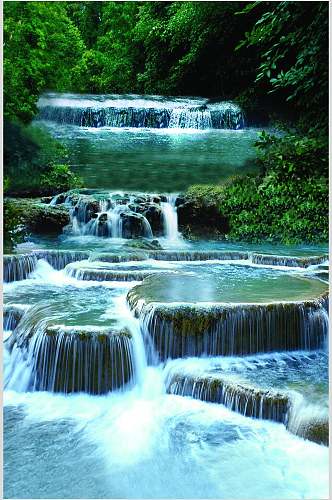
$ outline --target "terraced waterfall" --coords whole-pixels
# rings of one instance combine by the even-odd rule
[[[67,213],[67,223],[60,234],[36,233],[13,254],[4,256],[4,278],[5,498],[268,498],[327,498],[328,455],[328,259],[326,248],[249,246],[221,242],[185,240],[179,228],[178,209],[183,201],[176,177],[173,190],[151,189],[150,180],[144,192],[139,178],[135,190],[130,186],[95,185],[96,178],[88,172],[95,153],[81,158],[87,188],[60,194],[39,202],[44,213]],[[210,103],[206,100],[129,96],[82,96],[49,94],[40,99],[39,123],[66,139],[75,156],[77,137],[94,144],[105,169],[114,166],[104,143],[122,140],[140,172],[149,167],[137,152],[136,131],[143,128],[145,137],[155,137],[157,129],[164,128],[182,143],[185,134],[219,133],[218,141],[224,142],[243,132],[246,120],[241,110],[232,103]],[[22,454],[12,456],[13,447],[22,449]]]

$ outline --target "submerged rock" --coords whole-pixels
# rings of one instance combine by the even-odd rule
[[[148,250],[162,250],[162,247],[159,241],[155,239],[153,240],[149,240],[144,238],[140,238],[133,241],[129,241],[125,243],[124,247],[128,247],[137,249]]]

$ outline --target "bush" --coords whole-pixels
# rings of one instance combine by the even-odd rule
[[[193,186],[187,190],[187,196],[195,202],[195,206],[203,209],[214,204],[218,209],[221,217],[226,217],[229,226],[228,237],[233,240],[253,242],[267,241],[287,244],[324,242],[328,240],[328,197],[327,152],[326,143],[320,138],[287,134],[279,138],[263,132],[257,144],[261,169],[261,174],[257,176],[247,176],[233,178],[218,186]]]
[[[37,196],[55,194],[64,190],[76,187],[81,184],[80,180],[71,172],[67,163],[67,159],[68,155],[65,147],[53,138],[44,130],[34,125],[26,126],[17,123],[5,122],[4,131],[4,173],[6,178],[10,180],[8,188],[7,194],[17,196]]]
[[[294,133],[289,133],[281,137],[269,134],[263,131],[260,135],[260,139],[255,143],[259,153],[259,160],[262,172],[273,171],[282,180],[287,178],[289,179],[300,180],[307,176],[320,175],[328,175],[328,142],[325,136],[319,136],[301,135]]]
[[[8,253],[12,251],[16,243],[20,242],[24,236],[21,234],[21,230],[20,223],[21,223],[19,210],[17,208],[14,204],[5,198],[3,205],[3,218],[4,226],[3,237],[4,251]],[[9,190],[10,184],[10,179],[5,176],[3,182],[3,192],[5,196]]]
[[[44,191],[48,195],[54,195],[60,192],[66,191],[70,189],[82,187],[82,180],[73,173],[70,168],[66,163],[62,165],[52,165],[50,171],[46,174],[42,175],[41,180],[41,186]]]

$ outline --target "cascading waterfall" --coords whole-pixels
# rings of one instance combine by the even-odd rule
[[[3,310],[3,329],[6,331],[10,331],[15,329],[25,313],[30,306],[24,305],[19,305],[4,305]]]
[[[328,319],[325,307],[325,300],[294,303],[249,304],[198,306],[191,304],[156,304],[152,303],[145,305],[143,299],[138,299],[136,290],[132,289],[128,294],[128,300],[131,307],[140,319],[142,328],[152,340],[161,360],[189,356],[214,355],[246,355],[251,353],[301,349],[307,350],[320,348],[324,345],[328,332]]]
[[[183,128],[202,129],[206,129],[213,128],[211,117],[211,112],[207,109],[201,109],[174,109],[171,114],[168,126],[170,128]]]
[[[326,407],[315,404],[310,404],[305,397],[298,393],[293,398],[290,408],[286,425],[287,429],[291,432],[306,439],[328,446],[329,444],[329,417],[328,408]]]
[[[220,404],[245,416],[281,422],[293,433],[321,444],[327,444],[327,422],[324,410],[320,413],[316,407],[305,413],[306,403],[287,392],[248,384],[240,378],[226,373],[208,375],[176,369],[170,370],[167,362],[163,372],[160,363],[173,358],[195,357],[203,361],[205,356],[241,356],[246,364],[247,355],[266,352],[323,349],[326,341],[328,329],[328,297],[326,293],[319,298],[298,302],[243,304],[212,304],[148,303],[137,291],[144,283],[130,290],[128,294],[115,298],[113,316],[117,318],[117,325],[112,327],[85,325],[81,326],[65,325],[60,322],[68,313],[57,311],[56,304],[25,307],[7,306],[5,313],[5,325],[12,333],[5,343],[5,388],[17,391],[45,391],[66,394],[80,392],[95,394],[131,390],[150,398],[152,394],[160,395],[164,390],[168,393]],[[163,268],[139,269],[143,264],[118,265],[132,257],[113,254],[91,254],[87,252],[46,251],[35,251],[35,259],[45,259],[62,272],[77,279],[105,282],[114,281],[142,280],[151,274],[164,272],[177,275],[179,271]],[[248,259],[247,252],[188,252],[187,261],[210,260],[218,256],[221,260]],[[185,260],[181,252],[147,252],[144,258],[156,255],[161,259]],[[103,200],[97,203],[104,210],[108,209],[110,202]],[[165,203],[175,206],[174,200],[168,199]]]
[[[314,265],[325,263],[328,259],[327,255],[318,256],[302,257],[295,257],[272,255],[252,253],[252,263],[262,265],[274,265],[292,267],[301,267],[305,268]]]
[[[321,350],[309,352],[300,351],[260,354],[240,358],[236,357],[192,358],[172,360],[167,363],[164,372],[164,378],[167,392],[204,401],[221,404],[242,415],[262,419],[267,419],[283,423],[291,433],[321,444],[328,445],[328,403],[326,391],[328,384],[328,353]]]
[[[60,198],[58,194],[50,203],[54,205],[61,201],[70,207],[70,215],[71,221],[70,228],[65,228],[66,232],[70,231],[73,235],[90,235],[109,238],[123,238],[127,239],[143,237],[151,239],[155,236],[164,236],[171,241],[177,241],[179,237],[176,203],[177,195],[150,195],[115,193],[109,193],[100,199],[85,195],[69,194]]]
[[[9,282],[21,280],[26,279],[29,275],[29,274],[35,270],[37,263],[37,259],[36,255],[32,254],[21,254],[19,255],[8,255],[4,256],[3,265],[4,277],[3,275],[4,282]]]
[[[178,218],[176,208],[176,203],[177,195],[169,195],[166,202],[161,202],[161,206],[163,215],[165,236],[168,240],[175,241],[179,240],[178,222]]]
[[[68,124],[86,127],[116,127],[151,128],[212,129],[240,129],[244,127],[244,113],[238,105],[232,102],[209,103],[207,99],[178,99],[174,101],[152,97],[148,100],[140,97],[125,98],[121,96],[110,96],[105,100],[98,100],[95,95],[79,101],[72,97],[62,97],[46,95],[38,101],[39,113],[37,119],[57,122],[63,124]]]
[[[286,394],[282,394],[272,390],[266,391],[248,386],[227,378],[186,375],[174,374],[169,374],[166,380],[167,393],[184,396],[188,396],[204,401],[222,404],[233,411],[240,413],[244,416],[270,420],[285,423],[290,405],[290,397]]]
[[[37,257],[38,260],[42,259],[49,263],[54,269],[59,270],[63,269],[70,263],[80,261],[86,259],[88,259],[90,254],[86,252],[78,251],[72,251],[50,250],[37,250],[32,253]]]
[[[149,254],[150,258],[157,260],[164,261],[203,261],[216,260],[220,261],[237,260],[248,260],[249,256],[248,252],[226,251],[217,251],[213,250],[209,251],[191,251],[193,250],[185,251],[165,251],[159,250],[157,251],[150,251]]]
[[[134,380],[133,349],[131,335],[127,329],[115,330],[105,327],[84,326],[80,327],[57,325],[52,324],[52,310],[47,306],[41,306],[37,305],[28,310],[8,340],[6,347],[11,353],[11,361],[5,375],[5,388],[21,391],[35,391],[46,390],[52,392],[83,392],[95,394],[100,394],[110,391],[121,389]]]
[[[96,269],[89,267],[88,262],[86,267],[79,267],[68,265],[65,271],[67,275],[74,278],[78,280],[91,281],[99,281],[103,282],[112,281],[141,281],[146,278],[154,274],[161,272],[158,270],[128,270],[128,271],[113,269]]]

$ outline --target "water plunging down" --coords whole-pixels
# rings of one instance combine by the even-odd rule
[[[5,342],[4,357],[5,373],[6,459],[5,498],[20,498],[23,494],[35,498],[65,497],[82,498],[88,493],[91,498],[178,498],[203,498],[207,492],[214,498],[243,500],[250,487],[250,497],[261,499],[267,489],[282,498],[313,498],[314,491],[324,497],[326,489],[327,448],[318,444],[327,442],[325,412],[301,417],[304,405],[301,396],[293,401],[288,394],[272,392],[273,380],[282,380],[293,362],[293,353],[279,354],[272,351],[291,348],[294,335],[303,351],[299,356],[303,377],[294,367],[289,382],[305,388],[308,362],[315,377],[318,360],[322,358],[322,382],[327,353],[315,354],[327,334],[326,299],[308,301],[309,296],[317,297],[327,288],[324,283],[306,278],[308,269],[253,266],[248,252],[155,252],[139,255],[40,250],[31,256],[37,260],[31,271],[28,259],[22,258],[20,280],[4,284],[7,306],[5,317],[6,327],[14,329]],[[271,287],[276,298],[281,290],[304,300],[303,304],[235,306],[221,311],[181,308],[172,314],[166,299],[203,297],[198,283],[205,282],[206,292],[234,298],[233,281],[248,297]],[[131,283],[117,281],[119,273],[138,273],[159,272],[160,297],[166,302],[164,306],[147,310]],[[188,337],[207,338],[210,331],[211,349],[196,349],[197,358],[169,360],[172,355],[193,353]],[[96,274],[86,281],[70,271],[87,266],[96,272],[113,274],[113,279],[97,281]],[[40,459],[40,440],[51,440],[52,478],[49,459]],[[225,334],[232,348],[219,350],[213,347]],[[133,298],[139,318],[134,318],[125,298]],[[176,234],[176,222],[169,216],[168,237]],[[209,358],[201,354],[223,351],[234,355]],[[303,469],[314,457],[316,475]],[[161,203],[175,211],[175,200],[165,198]],[[243,374],[257,383],[257,387],[242,384]],[[24,452],[14,459],[11,449],[14,445]],[[258,472],[261,476],[260,486],[249,480]],[[171,277],[184,275],[184,281],[174,277],[172,287],[164,285]],[[109,210],[104,197],[97,205],[104,211]],[[174,350],[171,342],[176,336],[181,348]],[[216,280],[223,285],[222,290],[210,288]],[[148,483],[152,472],[155,478],[152,489]],[[265,344],[269,353],[257,354]],[[42,487],[40,477],[48,477]],[[319,381],[314,388],[320,391]]]
[[[166,238],[172,241],[175,241],[179,239],[178,222],[178,218],[175,204],[176,204],[177,195],[169,195],[166,202],[161,202],[161,205],[163,214],[165,233]]]
[[[80,194],[69,192],[54,197],[51,202],[52,207],[60,202],[70,206],[71,225],[65,230],[75,235],[90,235],[109,238],[123,238],[127,239],[143,237],[150,239],[154,237],[164,237],[171,241],[179,241],[178,223],[176,205],[177,195],[142,194],[138,193],[97,193],[93,195]]]
[[[207,129],[240,129],[244,127],[244,113],[238,105],[232,102],[224,101],[217,103],[210,103],[206,98],[178,98],[168,99],[157,96],[115,95],[96,96],[92,95],[80,96],[72,94],[46,94],[39,99],[38,105],[39,111],[38,119],[52,121],[64,124],[71,124],[86,127],[123,127],[146,128]]]

